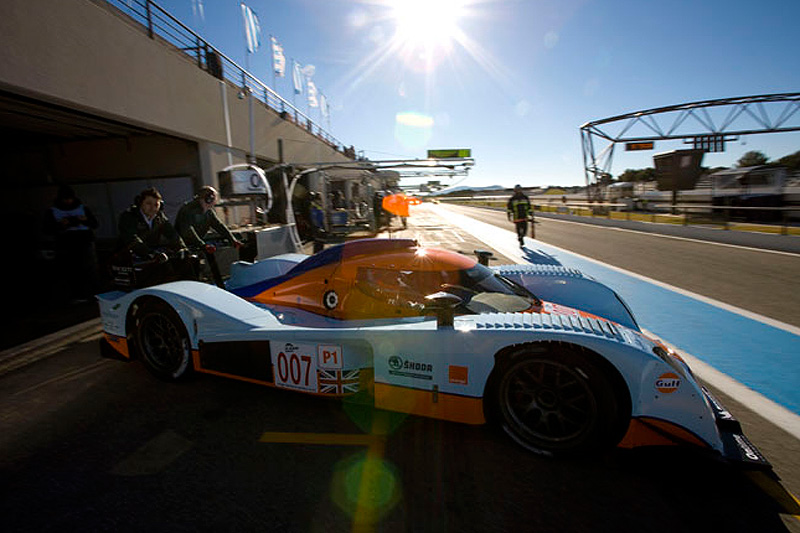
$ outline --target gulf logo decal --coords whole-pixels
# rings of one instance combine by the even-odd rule
[[[655,382],[655,386],[658,391],[665,394],[669,394],[677,391],[680,385],[681,381],[680,377],[674,373],[669,372],[661,375]]]

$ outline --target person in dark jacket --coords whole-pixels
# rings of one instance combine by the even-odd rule
[[[168,258],[164,250],[179,251],[187,247],[174,228],[161,208],[163,204],[162,196],[156,188],[152,187],[144,190],[135,198],[134,204],[120,215],[118,226],[119,236],[119,248],[131,250],[138,260],[150,260],[155,259],[165,262]]]
[[[151,262],[159,267],[143,269],[138,285],[147,285],[179,279],[191,279],[195,277],[192,266],[188,260],[188,252],[185,244],[162,209],[163,201],[162,196],[155,187],[144,189],[135,199],[134,204],[120,215],[118,225],[119,236],[118,251],[113,262],[125,264],[140,262]]]
[[[313,247],[313,253],[318,253],[324,249],[325,219],[325,212],[321,200],[321,196],[318,192],[312,191],[308,193],[309,201],[309,217],[311,224],[312,238],[314,242]]]
[[[214,209],[219,197],[217,190],[210,186],[204,186],[194,198],[182,206],[177,215],[175,227],[179,234],[193,252],[204,253],[215,283],[222,288],[224,287],[215,256],[216,246],[211,243],[207,243],[204,239],[210,228],[215,230],[220,236],[229,240],[234,247],[241,248],[242,244],[218,217]]]
[[[56,266],[58,271],[59,288],[66,293],[74,304],[89,300],[97,290],[97,258],[95,246],[94,231],[99,225],[92,211],[78,199],[72,188],[67,185],[60,185],[53,206],[45,213],[44,231],[54,237]]]
[[[521,185],[517,184],[514,189],[514,193],[507,203],[507,213],[509,221],[515,222],[520,248],[524,246],[524,237],[527,231],[528,220],[532,218],[532,209],[529,199],[522,191]]]

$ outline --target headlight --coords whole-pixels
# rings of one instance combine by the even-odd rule
[[[687,378],[687,372],[691,374],[690,370],[683,360],[676,354],[674,352],[668,351],[664,347],[657,344],[653,349],[653,353],[677,372],[683,377]]]

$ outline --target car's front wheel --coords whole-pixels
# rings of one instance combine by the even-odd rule
[[[191,357],[191,348],[188,335],[183,323],[177,313],[165,302],[158,300],[150,300],[140,306],[135,315],[133,336],[138,354],[147,369],[158,378],[170,381],[178,380],[187,376],[192,370]]]
[[[506,433],[525,448],[538,453],[563,455],[599,451],[612,445],[619,423],[620,410],[611,382],[603,371],[585,355],[576,350],[549,350],[543,353],[532,352],[519,354],[501,362],[493,375],[487,396],[493,417]]]

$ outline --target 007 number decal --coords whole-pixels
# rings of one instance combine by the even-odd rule
[[[279,380],[284,383],[289,382],[296,386],[307,388],[309,381],[309,371],[311,364],[311,357],[304,355],[298,357],[296,353],[289,356],[280,351],[277,360],[278,372]]]
[[[316,354],[317,350],[315,345],[306,345],[290,343],[280,343],[278,346],[279,350],[277,354],[273,353],[273,363],[275,371],[275,386],[314,392],[317,392],[317,359]]]

